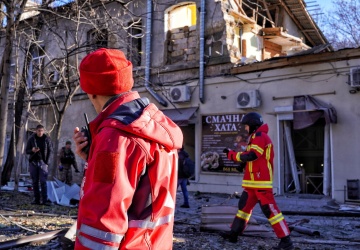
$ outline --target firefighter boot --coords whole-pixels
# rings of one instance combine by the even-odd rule
[[[279,242],[278,246],[272,248],[275,250],[290,250],[294,249],[293,243],[290,238],[290,236],[288,236],[281,238],[281,241]]]
[[[237,240],[238,236],[238,233],[237,233],[233,231],[224,231],[219,233],[221,237],[229,241],[229,242],[236,243],[238,239]]]

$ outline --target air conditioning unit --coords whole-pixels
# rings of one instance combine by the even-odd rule
[[[186,102],[190,101],[191,97],[190,87],[185,85],[181,86],[171,87],[169,92],[171,101],[174,102]]]
[[[358,67],[356,67],[350,68],[350,86],[353,87],[360,87],[360,66]]]
[[[237,99],[237,108],[243,108],[241,109],[250,108],[256,108],[260,106],[261,104],[261,99],[260,94],[258,90],[246,90],[248,91],[243,91],[238,94]]]

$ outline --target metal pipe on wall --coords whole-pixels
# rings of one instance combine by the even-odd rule
[[[199,64],[200,62],[199,69],[199,98],[202,104],[203,103],[205,102],[204,91],[204,70],[205,62],[204,57],[205,43],[204,39],[205,33],[205,0],[201,0],[200,13],[200,53]]]
[[[148,0],[147,2],[147,6],[146,27],[146,42],[145,53],[146,57],[145,66],[145,85],[144,85],[148,92],[155,98],[157,102],[159,102],[162,106],[167,107],[168,105],[167,101],[166,101],[158,94],[153,90],[149,83],[150,83],[150,77],[151,59],[151,55],[152,29],[152,7],[153,5],[152,0]]]

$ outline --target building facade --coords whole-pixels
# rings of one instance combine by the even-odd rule
[[[357,152],[360,144],[356,128],[360,118],[359,94],[360,48],[333,52],[326,39],[308,14],[304,0],[267,0],[255,5],[249,1],[227,0],[163,1],[139,0],[125,6],[115,2],[94,1],[92,7],[84,12],[88,16],[87,21],[76,23],[62,15],[48,17],[48,25],[44,26],[39,39],[45,47],[44,65],[53,65],[44,68],[44,74],[56,84],[49,91],[59,86],[58,96],[67,92],[65,87],[60,88],[62,82],[72,82],[76,87],[78,64],[87,53],[98,46],[123,50],[134,65],[135,90],[155,103],[182,128],[184,136],[184,146],[196,163],[196,173],[189,187],[191,191],[230,193],[241,190],[242,173],[235,171],[236,164],[228,161],[222,151],[226,147],[242,151],[248,137],[240,123],[242,115],[254,111],[260,113],[270,128],[269,134],[274,143],[275,153],[274,180],[274,192],[278,194],[297,193],[325,195],[341,202],[360,199],[356,188],[360,174],[359,168],[360,156]],[[77,89],[64,115],[64,120],[57,143],[61,145],[72,136],[74,126],[84,126],[83,112],[92,120],[96,115],[85,94]],[[47,103],[43,97],[34,95],[32,105],[49,129],[57,120],[51,113],[51,103]],[[35,63],[42,55],[38,53],[32,59]],[[62,58],[56,63],[51,64],[53,58]],[[310,120],[306,125],[298,121]],[[66,10],[59,7],[58,12]],[[56,32],[48,33],[56,28]]]

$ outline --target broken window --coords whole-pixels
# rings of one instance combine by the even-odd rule
[[[227,46],[230,56],[232,62],[238,64],[246,64],[256,61],[260,61],[275,57],[290,55],[302,51],[310,49],[303,37],[298,37],[301,33],[297,23],[292,21],[287,11],[284,10],[284,5],[280,6],[277,3],[269,1],[249,1],[225,0],[221,2],[222,4],[222,10],[224,14],[224,19],[226,23],[227,39]],[[290,8],[294,17],[301,17],[306,14],[306,11],[300,3],[296,3]],[[240,42],[236,34],[239,34],[237,27],[240,27]]]
[[[165,15],[165,31],[166,31],[186,26],[190,27],[196,25],[196,4],[194,3],[188,3],[184,5],[179,5],[175,7],[172,7],[170,11],[168,11]]]
[[[239,26],[235,26],[234,29],[234,35],[233,46],[237,48],[240,52],[241,50],[241,28]]]
[[[184,62],[195,61],[199,58],[199,53],[198,46],[199,42],[198,35],[196,29],[196,24],[197,16],[196,18],[197,11],[195,3],[185,3],[187,4],[178,5],[170,7],[165,13],[165,30],[166,34],[165,49],[165,54],[166,64],[172,64],[180,62]]]

